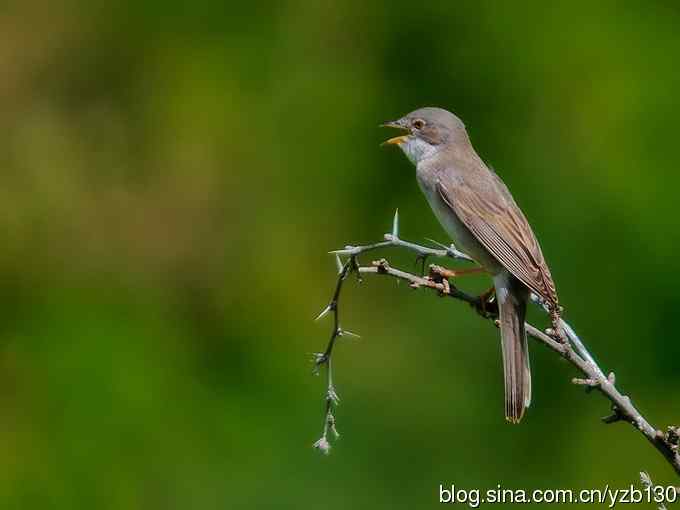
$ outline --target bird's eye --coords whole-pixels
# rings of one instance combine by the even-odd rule
[[[421,129],[425,126],[425,122],[421,119],[417,119],[413,121],[412,126],[416,129],[420,130]]]

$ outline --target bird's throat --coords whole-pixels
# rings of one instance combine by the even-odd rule
[[[422,161],[435,155],[436,150],[435,147],[421,139],[413,136],[409,136],[404,143],[399,144],[400,148],[411,162],[416,165]]]

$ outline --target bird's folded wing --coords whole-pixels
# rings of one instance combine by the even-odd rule
[[[471,186],[462,186],[447,182],[445,177],[437,182],[437,188],[439,195],[477,239],[505,268],[534,292],[555,305],[557,301],[556,289],[538,243],[526,219],[499,178],[492,174],[496,181],[481,192]]]

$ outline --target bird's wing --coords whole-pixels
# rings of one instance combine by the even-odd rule
[[[476,186],[469,182],[465,185],[455,181],[447,172],[442,172],[437,183],[437,189],[440,196],[481,244],[513,275],[533,291],[553,304],[557,304],[557,295],[555,286],[539,245],[528,222],[510,194],[506,186],[494,172],[489,171],[490,180],[485,179]]]

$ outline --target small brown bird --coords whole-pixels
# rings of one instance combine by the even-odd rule
[[[460,249],[469,255],[492,275],[498,305],[505,384],[505,416],[508,421],[518,424],[531,401],[531,377],[527,340],[524,323],[530,290],[543,298],[550,308],[554,324],[559,317],[558,297],[550,272],[531,227],[506,186],[494,171],[490,170],[474,150],[462,121],[453,114],[441,108],[428,107],[416,110],[395,121],[385,123],[384,126],[407,130],[408,134],[389,139],[386,143],[398,145],[416,167],[417,180],[433,211],[444,228]]]

